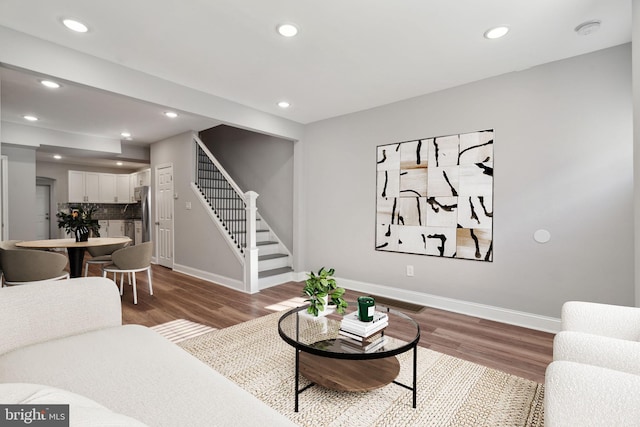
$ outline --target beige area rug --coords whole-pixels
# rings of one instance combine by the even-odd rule
[[[218,329],[184,319],[178,319],[176,320],[157,325],[150,328],[166,338],[172,342],[176,343],[205,334],[206,333],[217,330]]]
[[[277,331],[277,323],[282,313],[275,313],[270,315],[183,341],[180,346],[298,424],[304,426],[447,426],[491,427],[543,426],[543,386],[538,383],[423,348],[418,347],[418,391],[417,408],[413,410],[411,391],[392,383],[380,389],[364,393],[337,392],[317,386],[310,387],[300,395],[300,412],[294,413],[294,349],[281,339]],[[411,351],[399,356],[402,368],[397,381],[411,385],[412,363]],[[301,377],[301,387],[309,383]]]

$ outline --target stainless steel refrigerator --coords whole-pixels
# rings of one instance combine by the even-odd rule
[[[149,186],[142,186],[134,188],[134,196],[135,200],[141,202],[141,210],[142,232],[142,242],[146,242],[151,240],[151,194]]]

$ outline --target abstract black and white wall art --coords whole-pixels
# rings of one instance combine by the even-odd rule
[[[486,261],[493,261],[493,152],[494,130],[474,132],[377,146],[376,250]]]

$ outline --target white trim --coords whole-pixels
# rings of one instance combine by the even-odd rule
[[[183,265],[178,264],[174,264],[174,271],[198,278],[204,280],[223,286],[243,292],[244,292],[244,283],[240,280],[230,278]]]
[[[466,315],[547,332],[556,333],[560,331],[561,326],[560,319],[524,312],[439,296],[407,290],[405,290],[347,279],[336,278],[337,282],[346,289],[378,295],[402,301],[409,302]]]

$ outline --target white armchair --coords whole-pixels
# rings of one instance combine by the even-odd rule
[[[640,426],[640,348],[640,308],[572,301],[564,304],[562,311],[562,331],[554,338],[553,359],[547,370],[545,380],[545,423],[546,427],[570,426]]]

